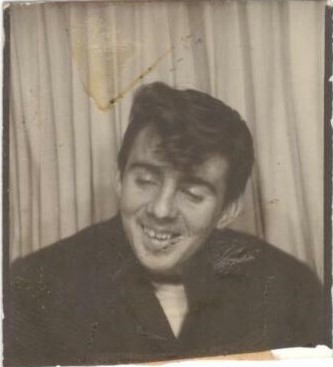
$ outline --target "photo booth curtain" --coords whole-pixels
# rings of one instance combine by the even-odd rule
[[[113,184],[117,153],[126,127],[134,90],[143,83],[162,81],[178,88],[194,88],[215,96],[239,111],[248,124],[255,141],[256,164],[244,197],[244,209],[232,227],[257,235],[308,264],[322,279],[323,273],[323,104],[324,62],[324,2],[306,1],[199,1],[126,2],[62,3],[25,5],[11,4],[10,15],[10,250],[11,260],[37,250],[92,224],[111,217],[117,212],[117,200]]]

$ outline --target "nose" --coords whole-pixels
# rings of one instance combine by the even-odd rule
[[[152,199],[147,206],[147,210],[148,214],[153,215],[156,219],[165,220],[170,220],[175,218],[177,214],[176,199],[176,195],[175,191],[171,186],[166,185],[161,187]]]

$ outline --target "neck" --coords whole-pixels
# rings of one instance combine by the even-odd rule
[[[149,277],[152,283],[159,284],[175,284],[173,285],[182,284],[183,282],[183,280],[181,274],[150,274]]]

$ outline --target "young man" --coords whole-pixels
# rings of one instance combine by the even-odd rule
[[[5,361],[6,365],[107,364],[256,351],[284,347],[314,345],[323,342],[323,298],[321,285],[306,266],[259,239],[224,228],[238,214],[241,198],[253,165],[253,147],[250,132],[237,112],[209,95],[193,90],[178,91],[159,82],[140,88],[134,98],[129,125],[119,154],[117,184],[120,202],[120,215],[110,221],[96,225],[16,263],[11,272],[10,310],[6,317]]]

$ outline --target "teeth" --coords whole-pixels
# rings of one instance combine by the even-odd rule
[[[169,241],[172,237],[172,235],[171,234],[163,233],[159,233],[145,227],[143,227],[144,233],[149,237],[153,239],[163,240],[165,241]]]

